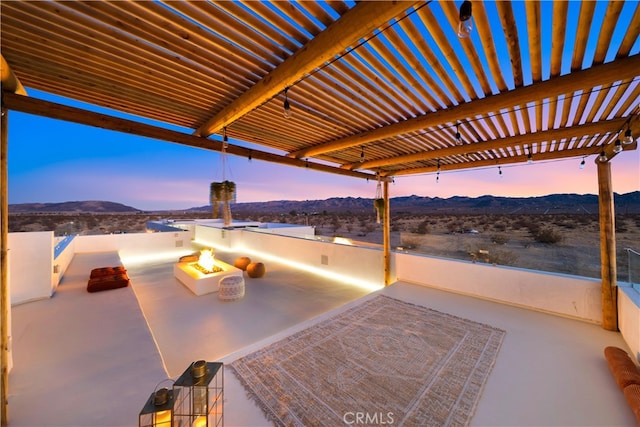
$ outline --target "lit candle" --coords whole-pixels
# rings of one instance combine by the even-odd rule
[[[154,426],[170,426],[171,422],[171,412],[170,410],[166,410],[164,411],[160,411],[155,414],[155,421]]]
[[[206,416],[201,416],[197,417],[193,424],[193,427],[206,427],[207,425],[207,420]]]

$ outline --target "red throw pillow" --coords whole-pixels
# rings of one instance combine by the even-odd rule
[[[91,280],[93,278],[103,277],[113,275],[126,273],[125,267],[121,266],[117,266],[113,267],[108,267],[96,268],[91,271],[90,276]]]
[[[125,274],[116,275],[94,278],[89,280],[87,287],[87,291],[91,293],[95,292],[126,287],[129,285],[129,277]]]

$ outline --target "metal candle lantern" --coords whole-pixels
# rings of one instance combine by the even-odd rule
[[[175,391],[166,389],[165,387],[153,392],[145,404],[139,415],[139,427],[172,427],[172,421]]]
[[[173,417],[174,417],[174,425],[181,426],[214,427],[223,426],[223,364],[218,362],[207,362],[200,360],[193,363],[173,384],[174,395],[178,396],[175,402]]]

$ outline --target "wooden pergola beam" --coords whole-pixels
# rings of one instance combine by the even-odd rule
[[[206,137],[229,125],[295,83],[303,77],[334,58],[349,47],[358,43],[361,39],[382,26],[405,11],[419,1],[387,1],[383,2],[360,2],[346,13],[339,19],[315,37],[305,46],[284,61],[234,101],[206,122],[196,130],[195,134]]]
[[[372,130],[289,153],[289,156],[294,158],[313,157],[333,151],[344,149],[403,134],[413,132],[444,123],[460,121],[470,117],[480,116],[495,111],[535,101],[581,90],[586,90],[620,80],[636,78],[640,67],[640,55],[635,55],[604,64],[594,66],[587,69],[518,88],[511,91],[479,99],[444,110],[433,112],[407,120]]]
[[[474,143],[417,153],[356,163],[344,164],[343,168],[351,170],[358,169],[373,169],[386,166],[417,161],[423,161],[457,155],[461,155],[483,151],[517,146],[521,146],[550,141],[555,141],[598,134],[613,133],[617,132],[626,121],[626,118],[617,118],[611,120],[586,124],[565,128],[555,129],[527,134]]]
[[[21,95],[28,95],[24,87],[19,80],[15,75],[11,69],[9,65],[2,54],[0,54],[0,79],[2,86],[2,91],[5,92],[17,93]]]
[[[22,112],[66,121],[121,132],[213,151],[222,151],[223,142],[178,132],[150,125],[51,102],[30,97],[6,93],[4,97],[5,106],[9,109]],[[304,168],[358,178],[371,179],[377,179],[374,174],[355,171],[349,171],[342,168],[300,159],[292,159],[285,156],[254,149],[228,144],[226,153],[238,156],[275,163]]]
[[[5,105],[1,105],[0,129],[0,244],[0,420],[3,427],[8,425],[8,401],[9,339],[10,332],[8,326],[8,322],[10,311],[8,274],[9,267],[8,262],[8,112]]]
[[[517,157],[504,157],[484,160],[454,163],[441,163],[439,169],[441,171],[471,169],[522,163],[526,163],[529,159],[525,154]],[[583,148],[540,153],[535,154],[535,161],[544,161],[576,157],[581,157],[595,155],[599,155],[602,150],[602,146],[592,146]],[[413,168],[395,171],[381,172],[381,177],[421,174],[438,172],[438,165],[419,168]],[[637,142],[623,147],[624,151],[628,151],[637,149]],[[612,147],[614,144],[608,144],[607,147]]]
[[[616,285],[617,277],[614,198],[611,176],[611,162],[597,162],[600,238],[601,267],[602,313],[602,326],[604,330],[614,331],[618,331],[617,294],[617,287]]]

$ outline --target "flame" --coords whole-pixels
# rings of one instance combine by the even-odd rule
[[[215,262],[213,253],[213,249],[203,249],[200,253],[199,260],[198,258],[197,264],[201,266],[204,270],[209,271],[214,271],[215,267]]]

